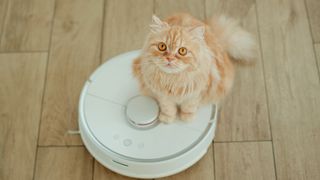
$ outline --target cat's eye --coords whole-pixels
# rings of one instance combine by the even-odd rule
[[[179,48],[178,52],[180,55],[185,56],[187,53],[187,49],[184,47],[180,47],[182,48]]]
[[[161,41],[158,45],[158,49],[161,51],[165,51],[167,48],[166,44],[162,42]]]

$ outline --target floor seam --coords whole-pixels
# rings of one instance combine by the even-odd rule
[[[41,148],[65,148],[80,147],[86,147],[83,145],[39,145],[36,147]]]
[[[218,144],[219,143],[247,143],[262,142],[270,142],[273,140],[246,140],[242,141],[215,141],[213,142]]]
[[[103,62],[104,42],[104,33],[106,13],[107,0],[104,0],[103,3],[102,21],[101,30],[101,35],[100,50],[100,57],[99,64],[100,66]]]
[[[273,138],[272,127],[271,119],[270,106],[269,96],[268,91],[266,79],[265,65],[264,60],[262,44],[260,28],[260,25],[258,11],[258,5],[256,0],[255,3],[255,8],[256,20],[259,42],[258,47],[259,45],[260,52],[260,56],[262,64],[262,70],[264,78],[265,90],[267,106],[268,111],[268,115],[269,129],[271,138],[272,150],[274,165],[275,179],[277,180],[277,168],[276,164],[275,151]]]
[[[0,54],[19,54],[20,52],[20,54],[24,53],[28,54],[26,53],[46,53],[50,50],[40,50],[38,51],[0,51]]]
[[[303,0],[303,1],[305,8],[307,19],[309,29],[310,37],[311,35],[312,44],[315,60],[317,70],[319,83],[320,83],[320,64],[318,64],[317,57],[318,59],[317,54],[315,48],[315,44],[316,44],[314,40],[313,39],[314,35],[313,37],[313,33],[312,31],[310,18],[309,13],[307,6],[306,0]]]
[[[47,85],[47,79],[48,75],[49,63],[51,48],[53,32],[55,15],[56,11],[56,0],[55,0],[53,6],[53,11],[52,18],[49,41],[47,55],[46,61],[47,59],[46,65],[44,81],[42,95],[41,107],[40,112],[39,119],[40,117],[38,128],[38,134],[36,144],[36,151],[34,164],[33,175],[33,180],[35,180],[36,167],[37,163],[39,146],[40,136],[40,131],[42,119],[43,110],[45,98],[45,94]]]

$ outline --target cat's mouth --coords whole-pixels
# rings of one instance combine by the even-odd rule
[[[172,63],[168,63],[164,65],[166,66],[165,67],[171,68],[175,68],[173,64]]]
[[[176,64],[171,62],[168,62],[161,65],[161,66],[168,69],[173,70],[175,69],[178,70],[180,69]]]
[[[172,63],[164,63],[166,64],[162,64],[158,66],[160,69],[162,71],[166,73],[172,74],[174,73],[178,73],[182,71],[183,69],[177,66],[176,64]]]

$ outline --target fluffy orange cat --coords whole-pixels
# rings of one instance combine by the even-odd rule
[[[249,61],[253,59],[255,54],[255,42],[251,35],[240,27],[234,20],[224,17],[213,19],[209,22],[205,23],[187,14],[178,14],[169,17],[162,22],[157,16],[152,16],[151,30],[145,42],[140,55],[133,63],[133,72],[139,81],[141,90],[145,95],[152,96],[158,101],[160,108],[159,120],[168,123],[174,121],[178,113],[180,118],[185,121],[192,120],[200,104],[202,104],[218,102],[229,92],[233,84],[234,70],[230,57],[234,59]]]

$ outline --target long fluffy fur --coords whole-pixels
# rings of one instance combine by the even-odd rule
[[[181,120],[191,120],[193,117],[199,105],[209,103],[217,102],[224,98],[231,88],[233,83],[234,73],[233,64],[229,58],[246,61],[253,61],[255,54],[255,45],[254,40],[249,33],[242,29],[234,20],[224,17],[214,18],[207,24],[187,14],[179,14],[168,17],[164,22],[155,16],[151,25],[151,31],[146,41],[141,54],[133,63],[133,72],[140,82],[141,90],[145,95],[152,96],[158,100],[161,111],[159,119],[164,122],[170,122],[174,120],[178,111]],[[179,48],[186,45],[190,52],[185,56],[180,56],[175,54]],[[169,63],[166,58],[174,56],[173,64],[177,68],[167,70],[165,64]],[[164,43],[168,46],[169,50],[161,51],[156,47],[160,42]]]
[[[218,37],[221,42],[224,46],[225,50],[227,50],[228,54],[236,60],[250,62],[254,60],[256,55],[256,46],[255,41],[251,34],[244,30],[239,24],[239,22],[231,18],[224,16],[220,16],[220,17],[212,19],[210,24],[212,28],[216,28],[215,27],[216,24],[220,29],[221,27],[221,35],[219,36]]]

